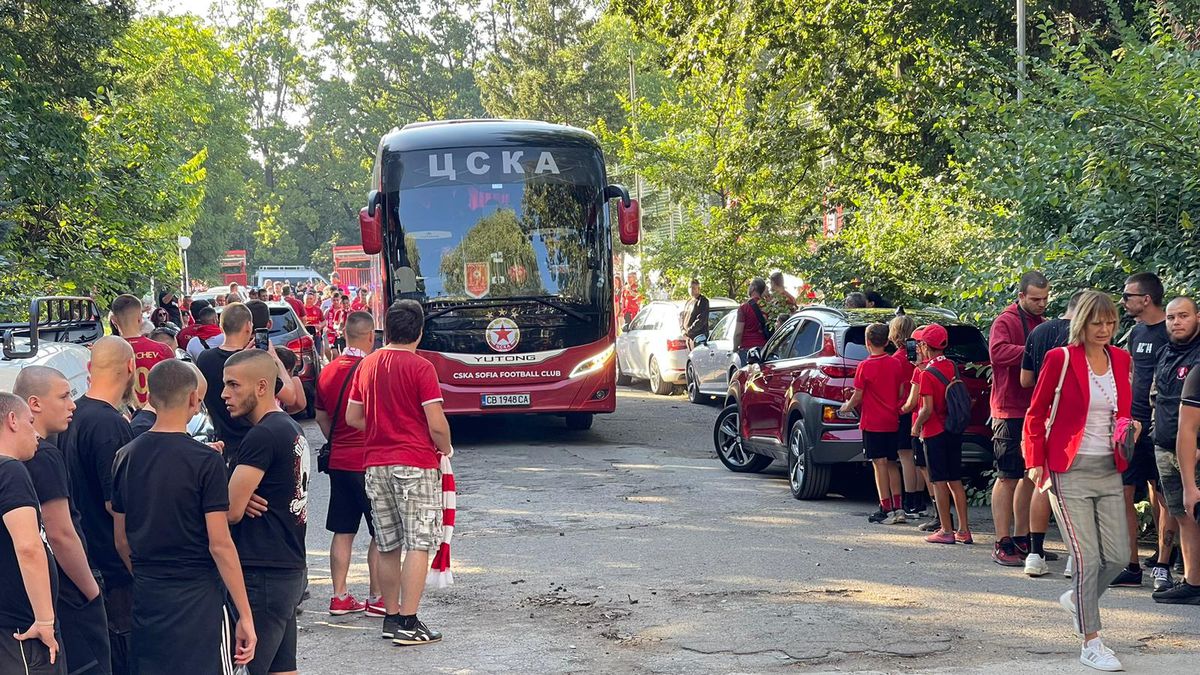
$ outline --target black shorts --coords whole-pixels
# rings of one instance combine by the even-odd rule
[[[883,459],[894,461],[898,460],[898,447],[897,432],[873,432],[863,430],[862,434],[865,457],[870,460]]]
[[[940,482],[957,481],[962,479],[962,448],[961,435],[945,432],[938,435],[924,439],[925,449],[929,472],[929,478],[931,482]]]
[[[923,441],[919,437],[914,436],[910,437],[910,442],[914,455],[914,464],[918,467],[927,467],[927,462],[926,455]]]
[[[69,673],[83,672],[97,664],[103,665],[94,672],[108,672],[111,668],[111,654],[107,620],[103,592],[89,602],[71,581],[64,576],[61,578],[57,609],[62,637],[60,644],[66,656]]]
[[[994,419],[992,421],[995,467],[1000,478],[1009,479],[1019,479],[1025,477],[1026,469],[1021,444],[1024,418]]]
[[[218,572],[214,569],[155,574],[136,569],[133,587],[133,624],[130,645],[130,673],[160,673],[173,669],[177,672],[220,673],[231,657],[225,639],[227,627],[224,607],[225,589]]]
[[[330,481],[330,494],[325,529],[333,534],[357,534],[361,521],[365,518],[369,534],[374,539],[375,533],[371,513],[370,501],[365,489],[365,473],[357,472],[331,469],[328,473]]]
[[[1158,483],[1158,471],[1152,432],[1152,424],[1148,422],[1143,422],[1142,431],[1135,446],[1134,453],[1129,465],[1122,475],[1122,481],[1124,486],[1138,486],[1149,482]]]
[[[300,602],[306,583],[306,570],[259,568],[244,568],[243,573],[257,637],[255,656],[248,669],[251,675],[266,675],[272,672],[285,672],[297,670],[297,637],[296,608]]]
[[[898,450],[910,450],[914,448],[912,435],[911,435],[913,416],[911,413],[906,415],[901,415],[899,419],[898,440]]]
[[[50,663],[49,649],[38,639],[19,641],[13,637],[13,632],[23,632],[29,628],[28,623],[22,627],[7,626],[4,631],[0,631],[0,674],[64,675],[68,672],[66,662],[63,656],[61,635],[55,635],[61,649],[54,665]]]

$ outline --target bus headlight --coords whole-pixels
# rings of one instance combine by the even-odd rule
[[[615,346],[610,346],[600,353],[581,362],[570,372],[569,379],[571,379],[593,373],[604,367],[613,356],[615,352]]]

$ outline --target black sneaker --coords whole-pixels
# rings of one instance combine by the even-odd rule
[[[397,628],[393,644],[404,646],[412,646],[432,643],[441,641],[442,637],[441,633],[430,629],[418,619],[411,629]]]
[[[1165,591],[1171,588],[1174,584],[1169,567],[1156,564],[1152,569],[1151,573],[1153,580],[1153,591],[1158,592]]]
[[[924,516],[925,512],[918,506],[911,506],[904,509],[904,513],[907,519],[916,520]]]
[[[1118,575],[1109,585],[1109,587],[1141,587],[1143,580],[1143,572],[1140,568],[1134,571],[1126,567]]]
[[[1048,562],[1058,561],[1061,558],[1058,554],[1051,551],[1043,551],[1042,558]]]
[[[1158,555],[1157,550],[1149,556],[1143,559],[1142,563],[1143,569],[1153,569],[1157,565],[1158,561]]]
[[[1181,580],[1171,588],[1165,590],[1153,593],[1152,596],[1155,602],[1166,604],[1179,604],[1200,605],[1200,586],[1195,586],[1190,584],[1183,580]]]
[[[384,639],[394,639],[400,631],[401,625],[401,621],[398,614],[395,616],[385,616],[383,623],[382,633],[381,637]]]
[[[886,512],[880,507],[876,512],[868,516],[868,521],[875,524],[881,523],[888,518],[888,512]]]
[[[922,524],[917,528],[921,531],[926,532],[935,532],[941,530],[941,525],[940,521],[936,516],[933,519]]]

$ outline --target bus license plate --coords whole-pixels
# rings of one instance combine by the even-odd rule
[[[518,407],[530,405],[530,394],[482,394],[482,407],[486,408],[491,407]]]

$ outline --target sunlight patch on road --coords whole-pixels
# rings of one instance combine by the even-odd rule
[[[626,500],[631,502],[640,503],[671,503],[675,501],[674,499],[658,496],[637,495],[635,496],[627,496]]]

